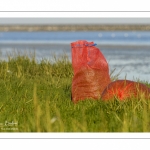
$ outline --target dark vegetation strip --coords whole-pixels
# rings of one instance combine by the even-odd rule
[[[0,31],[95,31],[99,30],[106,31],[117,31],[121,30],[126,31],[133,31],[137,30],[146,31],[150,31],[150,25],[0,25]]]

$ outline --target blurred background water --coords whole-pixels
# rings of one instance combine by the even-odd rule
[[[53,32],[0,32],[0,53],[1,51],[0,60],[7,60],[7,54],[17,50],[18,51],[22,52],[26,51],[31,53],[35,51],[37,61],[41,61],[43,59],[51,60],[54,53],[58,57],[65,52],[69,57],[71,62],[71,50],[70,43],[79,40],[83,40],[92,41],[97,44],[97,46],[102,52],[106,58],[109,64],[110,72],[116,68],[114,75],[121,71],[120,76],[119,74],[119,79],[123,79],[125,78],[131,80],[138,80],[136,79],[144,80],[150,82],[150,31],[87,31],[83,32],[75,31],[59,32],[61,31]]]

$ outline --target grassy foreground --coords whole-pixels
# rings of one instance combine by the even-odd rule
[[[74,105],[71,99],[71,84],[73,75],[71,63],[70,63],[65,55],[58,59],[54,58],[55,63],[49,62],[51,61],[44,60],[39,63],[35,62],[35,57],[34,55],[30,57],[26,55],[13,55],[12,57],[8,56],[8,61],[0,61],[0,132],[150,132],[150,101],[141,98],[137,100],[135,99],[121,102],[117,100],[114,101],[104,102],[100,100],[89,100],[81,101]],[[145,84],[149,85],[148,83]]]

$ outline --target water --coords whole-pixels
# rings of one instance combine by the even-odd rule
[[[7,53],[14,51],[12,50],[36,52],[37,61],[44,59],[50,60],[52,58],[52,54],[55,53],[58,57],[65,52],[69,57],[71,61],[70,43],[75,41],[80,40],[94,41],[100,49],[106,58],[109,64],[110,71],[116,69],[115,73],[121,72],[119,78],[124,79],[125,78],[131,80],[137,80],[137,79],[149,81],[150,83],[150,32],[148,31],[142,32],[144,31],[117,31],[113,32],[107,31],[97,31],[93,32],[0,32],[0,40],[1,60],[7,60]]]

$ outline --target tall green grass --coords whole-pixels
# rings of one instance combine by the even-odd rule
[[[29,55],[25,54],[23,55],[15,53],[8,56],[8,61],[0,61],[0,131],[3,132],[150,132],[150,101],[145,99],[141,96],[139,99],[135,99],[123,101],[119,101],[117,100],[104,102],[100,100],[89,100],[81,101],[75,104],[71,101],[71,85],[73,74],[72,70],[72,66],[67,56],[63,55],[62,57],[58,59],[55,56],[52,62],[43,59],[40,63],[36,62],[35,54]],[[144,83],[149,86],[149,83]]]

